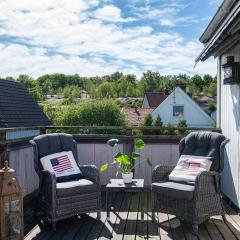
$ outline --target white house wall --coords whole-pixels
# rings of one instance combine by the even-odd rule
[[[149,108],[150,107],[147,99],[146,94],[144,96],[143,105],[142,103],[142,108]]]
[[[230,198],[237,206],[240,206],[240,193],[239,189],[240,185],[239,163],[240,157],[240,147],[239,143],[240,123],[240,88],[239,84],[229,85],[223,85],[223,72],[221,66],[226,60],[225,56],[231,55],[235,55],[235,61],[240,61],[240,44],[234,48],[225,55],[220,58],[218,62],[218,68],[220,72],[218,72],[218,81],[220,93],[219,103],[221,106],[218,120],[218,124],[222,129],[223,134],[230,139],[230,143],[226,146],[225,161],[225,165],[224,170],[222,176],[222,190],[226,196]]]
[[[173,92],[155,109],[152,113],[152,118],[156,118],[158,114],[159,114],[162,119],[164,125],[167,125],[169,123],[176,125],[178,124],[179,120],[183,120],[183,119],[187,121],[188,127],[212,127],[214,123],[213,119],[204,112],[199,105],[192,100],[183,90],[178,87],[177,87],[174,92]],[[175,117],[173,115],[173,106],[175,105],[183,105],[184,107],[184,116],[183,118]],[[175,98],[175,102],[174,104],[174,99]],[[174,97],[174,93],[175,93],[175,97]]]

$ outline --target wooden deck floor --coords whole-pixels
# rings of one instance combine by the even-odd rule
[[[219,216],[214,217],[207,223],[200,225],[198,238],[191,234],[191,226],[185,224],[181,224],[178,219],[171,215],[159,213],[157,215],[156,222],[151,222],[151,199],[150,193],[145,193],[142,198],[144,202],[144,219],[141,221],[139,205],[140,195],[137,193],[116,193],[113,198],[114,208],[113,212],[110,213],[110,221],[107,221],[105,207],[105,197],[103,192],[103,208],[101,220],[96,220],[96,213],[87,214],[58,222],[57,227],[57,231],[53,232],[50,224],[43,220],[33,217],[33,209],[32,205],[25,206],[25,239],[28,240],[32,239],[37,240],[80,240],[85,239],[89,240],[98,239],[152,239],[165,240],[169,239],[182,240],[194,239],[205,240],[233,240],[240,239],[240,218],[235,211],[226,205],[227,215],[226,214],[227,221],[225,224]]]

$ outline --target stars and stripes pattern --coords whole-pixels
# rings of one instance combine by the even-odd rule
[[[63,156],[58,157],[50,160],[53,168],[54,170],[54,171],[58,172],[62,172],[68,170],[72,168],[71,162],[67,155],[63,155]]]
[[[200,167],[200,163],[191,163],[190,161],[189,165],[188,170],[190,173],[197,173],[198,172]]]

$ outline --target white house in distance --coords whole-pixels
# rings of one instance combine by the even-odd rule
[[[206,128],[213,127],[214,123],[215,123],[213,119],[191,98],[185,91],[186,87],[181,86],[181,87],[178,86],[170,95],[166,95],[163,93],[156,93],[156,97],[155,102],[154,99],[153,93],[150,94],[151,98],[149,100],[149,94],[146,93],[144,96],[143,105],[142,107],[154,107],[156,106],[150,105],[154,102],[154,103],[160,102],[151,113],[152,117],[156,118],[159,113],[164,125],[167,125],[169,122],[175,126],[179,123],[180,120],[187,120],[188,127],[197,128]]]
[[[230,139],[230,143],[226,145],[226,151],[224,161],[224,170],[222,176],[222,191],[239,209],[240,205],[240,125],[240,1],[234,0],[224,0],[215,15],[200,38],[200,41],[204,44],[204,48],[196,60],[196,62],[205,60],[211,56],[217,57],[218,84],[217,101],[217,127],[221,128],[224,135]]]

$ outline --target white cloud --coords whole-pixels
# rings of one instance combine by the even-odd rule
[[[1,14],[0,17],[0,37],[14,38],[14,42],[6,41],[0,45],[1,75],[3,76],[16,75],[24,73],[28,74],[34,77],[47,73],[56,72],[62,72],[71,74],[76,73],[85,76],[90,76],[110,74],[115,71],[120,71],[134,73],[139,76],[143,71],[150,70],[159,71],[164,74],[206,72],[215,74],[216,68],[213,63],[202,65],[193,70],[194,60],[201,49],[201,45],[196,41],[186,41],[181,35],[174,31],[168,32],[156,31],[150,26],[138,24],[128,28],[121,25],[133,20],[132,18],[124,18],[121,9],[111,4],[101,6],[100,1],[94,0],[85,1],[83,0],[43,0],[39,1],[33,0],[5,0],[0,3]],[[171,9],[171,5],[168,9],[162,9],[154,12],[148,11],[155,16],[167,14],[170,15]],[[176,24],[170,19],[165,19],[164,25]]]
[[[106,5],[105,7],[99,8],[94,12],[94,16],[99,19],[106,21],[115,22],[127,22],[135,20],[132,18],[122,18],[121,13],[121,9],[113,5]]]
[[[182,15],[182,11],[186,9],[188,7],[186,4],[182,4],[174,2],[168,2],[167,4],[163,4],[158,8],[153,7],[148,1],[145,6],[139,7],[135,6],[134,4],[130,5],[130,7],[134,12],[136,16],[140,19],[148,19],[155,22],[156,24],[160,24],[162,26],[173,27],[179,24],[186,26],[191,24],[194,23],[198,23],[202,21],[209,20],[204,17],[200,17],[195,14],[195,15],[184,16]]]

